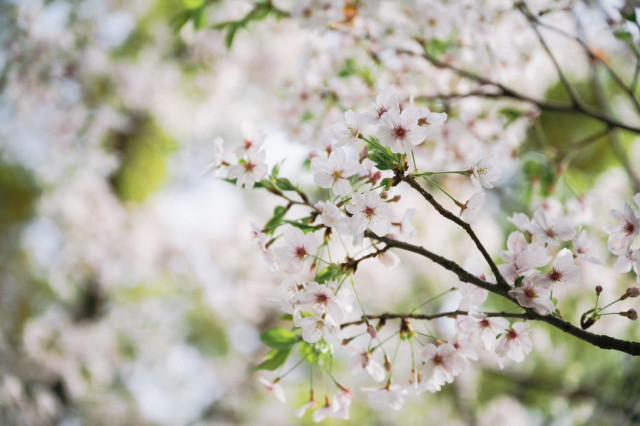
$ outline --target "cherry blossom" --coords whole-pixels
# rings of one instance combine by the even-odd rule
[[[302,267],[302,263],[308,255],[314,254],[318,247],[318,243],[313,233],[304,234],[300,229],[291,227],[284,232],[284,237],[286,242],[286,246],[274,249],[277,260],[285,272],[294,273],[299,271]]]
[[[379,388],[370,388],[368,387],[362,388],[362,391],[368,392],[369,396],[371,400],[377,402],[379,401],[388,403],[390,407],[394,410],[399,410],[403,407],[404,403],[404,399],[402,396],[403,390],[400,386],[391,384],[388,383],[386,386]]]
[[[362,168],[357,161],[351,160],[347,160],[345,153],[342,149],[334,149],[326,160],[320,157],[314,157],[311,161],[311,171],[313,175],[315,183],[322,188],[331,188],[336,195],[347,195],[351,193],[351,187],[348,178],[360,172]]]
[[[576,279],[580,274],[580,267],[574,264],[574,260],[573,253],[568,249],[564,248],[557,255],[552,267],[551,271],[545,274],[542,274],[534,278],[536,285],[547,288],[556,283],[568,283]]]
[[[244,186],[247,189],[251,189],[255,183],[261,180],[266,176],[268,169],[267,164],[264,162],[266,155],[264,150],[257,151],[251,150],[245,153],[243,158],[239,159],[238,164],[231,165],[228,169],[228,178],[233,179],[237,179],[237,186],[240,187]]]
[[[306,310],[310,310],[319,315],[325,314],[329,315],[334,322],[338,322],[342,320],[344,315],[343,308],[337,297],[329,287],[314,282],[310,282],[298,293],[294,303],[301,309]]]
[[[576,233],[575,229],[568,221],[563,219],[549,220],[546,214],[542,208],[538,208],[535,212],[533,218],[532,233],[540,237],[541,241],[552,245],[559,246],[561,241],[570,241]]]
[[[517,299],[518,303],[522,306],[534,309],[539,315],[548,315],[554,311],[554,305],[550,298],[550,290],[541,285],[536,285],[531,281],[526,281],[518,287],[509,291],[509,294]]]
[[[429,131],[424,127],[418,125],[418,121],[420,117],[420,110],[415,107],[409,107],[399,113],[395,110],[389,110],[380,118],[381,126],[378,131],[377,135],[381,143],[392,148],[392,152],[403,153],[411,152],[414,146],[421,144],[427,136]]]
[[[617,254],[625,253],[632,243],[634,238],[637,236],[640,231],[640,220],[629,204],[625,203],[623,212],[613,209],[609,212],[612,217],[622,223],[621,224],[609,226],[604,230],[609,234],[610,234],[608,242],[609,249],[612,253]]]
[[[485,157],[473,164],[471,171],[471,180],[474,185],[478,187],[484,187],[489,189],[493,188],[495,183],[502,177],[502,171],[496,164],[496,158],[493,154],[489,156]]]
[[[263,377],[260,377],[259,380],[265,387],[268,391],[274,395],[277,399],[283,403],[287,402],[286,401],[285,395],[281,385],[278,379],[274,381],[270,381]]]
[[[375,112],[366,114],[366,120],[373,124],[379,124],[383,116],[389,111],[394,111],[399,114],[400,110],[395,86],[387,86],[379,92],[376,98],[375,107]]]
[[[364,120],[364,116],[351,110],[345,111],[345,121],[334,124],[331,128],[331,132],[336,139],[337,140],[336,147],[340,147],[357,143],[362,132],[361,128]]]
[[[368,228],[376,234],[381,236],[385,235],[390,231],[392,214],[391,210],[375,192],[368,192],[364,194],[355,193],[352,197],[355,204],[350,204],[345,207],[352,216],[350,221],[351,225],[351,232],[355,235],[362,233]]]
[[[347,349],[354,353],[349,362],[349,372],[354,375],[355,375],[365,370],[375,381],[380,382],[384,380],[386,375],[384,367],[375,360],[367,349],[363,348],[356,348],[351,346],[347,346]]]
[[[427,344],[419,354],[424,363],[424,378],[437,386],[453,382],[455,376],[461,372],[465,364],[465,360],[456,350],[451,344],[444,344],[437,347],[432,344]]]
[[[495,348],[497,354],[502,357],[507,357],[516,362],[522,362],[525,358],[527,354],[531,352],[532,348],[532,344],[529,337],[530,333],[528,324],[523,322],[516,322],[499,338]]]
[[[472,225],[477,222],[477,215],[476,210],[478,210],[484,202],[485,198],[484,192],[477,192],[471,196],[469,200],[461,207],[461,211],[460,215],[463,220]]]
[[[302,327],[302,336],[305,341],[309,343],[316,343],[323,338],[330,343],[337,343],[337,335],[339,332],[339,325],[329,316],[317,317],[319,316],[303,317],[296,311],[294,315],[294,324],[298,327]]]

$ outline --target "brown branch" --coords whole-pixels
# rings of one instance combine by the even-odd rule
[[[386,313],[375,315],[367,315],[359,320],[357,320],[341,324],[340,327],[345,328],[350,326],[363,324],[367,322],[367,320],[376,319],[386,320],[391,319],[402,319],[431,320],[444,317],[454,317],[462,315],[469,315],[473,313],[465,311],[457,310],[455,311],[443,312],[435,314],[413,314],[391,313]],[[528,319],[528,313],[489,312],[485,312],[481,314],[488,317],[496,317],[511,318]]]
[[[514,99],[529,103],[542,110],[575,114],[582,114],[605,123],[611,127],[619,128],[631,131],[635,133],[640,133],[640,127],[636,127],[619,121],[581,103],[576,105],[567,105],[563,103],[549,102],[536,99],[514,90],[498,82],[493,81],[479,75],[463,69],[458,68],[451,64],[441,61],[424,51],[421,56],[437,68],[449,69],[462,77],[469,79],[483,85],[491,86],[499,90],[499,92],[481,95],[485,97],[496,98],[507,98]],[[398,49],[396,51],[401,54],[416,56],[416,53],[408,50]],[[479,92],[476,96],[480,96]]]
[[[552,315],[543,316],[531,309],[522,307],[526,312],[527,319],[545,322],[558,329],[577,338],[603,349],[615,350],[636,356],[640,356],[640,343],[623,340],[604,335],[595,334],[579,328],[559,317]],[[494,284],[483,280],[465,270],[453,261],[438,255],[422,247],[383,236],[378,236],[367,230],[367,237],[383,242],[390,246],[418,254],[429,259],[455,274],[461,281],[476,285],[515,303],[518,304],[516,300],[508,294],[509,288],[505,289]]]
[[[457,216],[445,209],[442,205],[438,203],[432,195],[421,186],[419,184],[415,179],[409,176],[404,176],[398,175],[398,177],[404,181],[421,194],[423,198],[427,201],[437,210],[439,214],[463,228],[473,241],[476,246],[489,266],[497,281],[497,285],[504,290],[508,290],[510,288],[506,281],[498,269],[497,266],[469,224]]]
[[[363,256],[357,259],[347,258],[347,260],[340,265],[345,270],[352,271],[352,273],[355,273],[360,262],[367,259],[376,257],[388,251],[391,247],[387,245],[381,249],[377,249],[373,252]]]

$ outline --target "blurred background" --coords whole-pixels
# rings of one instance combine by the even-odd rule
[[[285,158],[280,173],[308,185],[312,181],[298,172],[312,148],[322,149],[322,127],[341,118],[341,107],[370,106],[381,83],[396,83],[406,95],[435,87],[455,87],[451,75],[442,77],[433,69],[383,56],[381,70],[361,50],[345,48],[335,34],[324,34],[292,20],[269,18],[233,32],[230,49],[229,30],[214,30],[215,23],[242,19],[253,6],[249,1],[111,0],[0,1],[0,423],[4,425],[256,425],[311,424],[310,415],[298,420],[292,412],[307,402],[306,372],[296,372],[285,380],[286,405],[266,392],[251,369],[267,351],[258,339],[261,332],[278,324],[279,311],[264,301],[284,276],[270,271],[250,238],[251,222],[265,223],[276,202],[265,192],[240,190],[206,172],[216,135],[238,145],[242,122],[254,122],[267,130],[267,160],[271,166]],[[547,204],[550,193],[567,204],[562,209],[580,224],[594,224],[594,252],[610,267],[594,267],[584,272],[589,279],[562,295],[563,314],[574,322],[592,303],[594,286],[601,283],[609,300],[619,296],[636,278],[612,273],[602,226],[611,225],[608,208],[621,209],[635,191],[621,158],[635,167],[640,159],[639,135],[619,133],[618,156],[607,133],[574,158],[568,141],[581,140],[600,125],[590,120],[549,113],[527,116],[522,110],[464,100],[434,107],[449,111],[451,128],[485,148],[499,135],[507,176],[482,213],[477,230],[493,254],[504,247],[504,238],[514,228],[505,218],[526,206]],[[538,323],[534,327],[534,351],[525,362],[500,370],[493,364],[475,366],[441,392],[410,399],[399,413],[359,397],[352,409],[352,424],[361,424],[596,425],[640,424],[640,362],[632,357],[595,348]],[[399,310],[455,284],[452,277],[408,255],[397,270],[374,265],[361,273],[372,290],[364,299],[373,312]],[[438,225],[438,217],[427,211],[417,221],[419,240],[463,261],[471,247],[457,230]],[[566,99],[551,66],[532,54],[526,64],[505,64],[501,78],[518,81],[517,67],[534,78],[525,90],[552,99]],[[626,72],[633,67],[625,44],[610,34],[595,38],[611,63]],[[593,330],[632,340],[640,338],[638,327],[624,318],[606,317]],[[591,104],[597,101],[584,62],[567,53],[562,62],[571,66],[580,91]],[[433,162],[450,159],[469,165],[471,154],[434,146]],[[386,16],[386,25],[400,25],[404,5]],[[609,99],[617,99],[615,85],[605,77],[602,84]],[[423,204],[407,191],[403,196],[404,207]],[[640,121],[622,105],[615,104],[623,118]],[[494,28],[502,44],[510,26]],[[334,94],[337,100],[323,111],[318,105]],[[453,181],[452,187],[463,192],[469,188]],[[455,300],[444,299],[441,307],[455,306]],[[415,1],[405,5],[427,7],[430,3]],[[283,2],[282,9],[290,10],[294,2]]]

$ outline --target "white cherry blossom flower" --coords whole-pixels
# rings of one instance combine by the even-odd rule
[[[456,350],[451,344],[447,343],[437,347],[432,344],[428,344],[420,351],[420,356],[424,363],[424,376],[425,380],[430,381],[437,385],[453,382],[455,376],[461,372],[465,365],[465,360]]]
[[[514,213],[512,217],[507,219],[516,226],[520,231],[529,233],[533,233],[533,222],[526,214],[522,213]]]
[[[608,246],[610,251],[615,254],[622,254],[627,252],[627,249],[632,245],[633,240],[640,231],[640,221],[634,211],[629,204],[625,203],[623,212],[613,209],[609,211],[610,215],[620,222],[622,224],[610,226],[604,229],[610,236],[608,242]]]
[[[401,409],[404,404],[404,399],[402,395],[403,390],[400,386],[388,384],[381,388],[371,388],[367,387],[360,389],[363,391],[368,392],[371,400],[377,402],[385,402],[389,404],[392,409],[396,411]]]
[[[331,403],[327,396],[326,402],[324,406],[315,410],[312,417],[314,422],[318,423],[326,419],[331,417],[335,412],[335,407]]]
[[[602,262],[596,258],[590,255],[591,247],[587,235],[586,230],[581,230],[572,240],[572,241],[577,257],[593,264],[602,265]]]
[[[478,361],[477,342],[471,339],[468,339],[466,335],[457,333],[448,342],[465,361]]]
[[[274,250],[278,261],[285,272],[294,273],[301,270],[303,262],[308,255],[314,254],[318,247],[318,243],[313,233],[304,234],[300,229],[291,227],[284,232],[284,237],[286,242],[286,246],[277,248]]]
[[[384,380],[386,375],[384,367],[373,358],[371,353],[365,348],[356,348],[352,346],[347,346],[347,349],[351,351],[354,354],[351,358],[349,364],[349,372],[353,375],[358,374],[365,370],[375,381],[380,382]]]
[[[568,248],[563,248],[557,255],[552,267],[551,271],[545,274],[541,274],[534,278],[535,285],[547,288],[556,283],[569,283],[576,279],[580,274],[580,267],[574,264],[574,259],[573,254]]]
[[[362,169],[359,163],[354,160],[347,160],[344,150],[340,149],[334,149],[327,159],[319,157],[314,157],[311,161],[311,172],[313,175],[314,181],[319,187],[328,189],[331,188],[336,195],[344,196],[350,194],[352,189],[348,178],[360,172]]]
[[[335,124],[331,128],[332,135],[337,139],[336,147],[340,147],[352,144],[358,142],[359,136],[362,132],[362,126],[365,120],[362,114],[357,113],[351,110],[345,111],[345,120]]]
[[[376,96],[375,108],[375,112],[366,115],[367,121],[373,124],[379,124],[383,116],[389,111],[393,111],[398,114],[400,111],[396,90],[394,86],[387,86]]]
[[[346,206],[347,211],[352,214],[351,221],[351,230],[354,235],[363,233],[366,229],[370,229],[376,234],[380,236],[386,235],[390,231],[392,214],[391,209],[383,201],[377,193],[372,191],[364,194],[355,193],[352,198],[355,204],[351,204]]]
[[[547,265],[551,259],[547,250],[545,247],[537,243],[528,244],[524,236],[519,232],[512,232],[507,240],[508,251],[501,251],[500,256],[509,263],[499,265],[498,267],[502,275],[508,280],[515,281],[521,276],[527,276],[535,273],[535,268],[541,267]]]
[[[343,308],[333,291],[328,287],[314,282],[310,282],[298,293],[294,303],[301,309],[314,312],[319,315],[325,314],[330,315],[334,322],[340,322],[344,316]]]
[[[311,399],[306,403],[294,412],[295,416],[299,418],[305,417],[304,416],[309,409],[313,409],[317,406],[317,402],[313,396],[313,394],[311,398]]]
[[[509,291],[509,294],[517,299],[518,303],[522,306],[534,309],[539,315],[547,315],[553,312],[554,306],[550,298],[550,290],[542,286],[536,286],[532,281],[524,282],[521,286]]]
[[[263,179],[267,175],[268,167],[264,161],[266,156],[265,151],[261,150],[259,151],[249,151],[245,153],[244,157],[239,160],[238,163],[233,165],[228,168],[228,178],[233,179],[237,179],[236,183],[239,188],[243,186],[247,189],[251,189],[255,183]]]
[[[349,420],[350,414],[350,409],[353,393],[348,389],[344,389],[341,393],[336,395],[334,398],[334,417],[345,420]]]
[[[530,333],[528,324],[523,322],[515,323],[499,338],[495,348],[496,353],[501,357],[507,357],[516,362],[522,362],[525,358],[527,354],[531,352],[532,348],[532,344],[529,337]]]
[[[532,227],[532,233],[540,238],[541,241],[552,245],[559,246],[561,241],[568,241],[572,239],[576,233],[575,229],[567,220],[561,219],[557,219],[552,221],[547,218],[546,214],[542,208],[538,208],[535,212]]]
[[[413,239],[417,235],[417,231],[415,227],[411,222],[416,218],[418,214],[418,210],[414,208],[410,208],[405,211],[405,213],[399,225],[400,234],[404,239],[408,240]]]
[[[428,135],[428,129],[417,124],[420,117],[420,111],[414,107],[408,107],[400,113],[394,110],[387,111],[382,117],[380,121],[381,126],[377,134],[382,144],[391,147],[392,152],[401,153],[410,153],[413,147],[422,143]]]
[[[477,215],[476,210],[478,210],[484,202],[485,198],[485,194],[481,191],[476,193],[472,195],[468,201],[461,207],[461,211],[460,215],[463,220],[471,225],[475,224],[477,221]]]
[[[285,395],[283,390],[280,384],[278,379],[272,382],[263,377],[260,377],[259,380],[265,387],[268,391],[274,395],[277,399],[283,403],[287,402],[286,401]]]
[[[326,226],[332,228],[337,228],[339,232],[344,233],[347,231],[347,226],[345,222],[346,218],[340,209],[334,204],[329,201],[324,202],[320,201],[314,206],[321,212],[320,217],[321,222]]]
[[[475,163],[473,165],[471,169],[471,180],[474,185],[478,187],[484,187],[489,189],[493,188],[495,183],[500,179],[502,172],[500,168],[496,164],[496,159],[494,155],[490,155],[481,159]]]
[[[377,259],[385,266],[389,268],[395,268],[400,262],[400,260],[398,256],[394,253],[390,251],[385,251],[377,256]]]
[[[339,325],[335,323],[330,316],[318,317],[319,316],[303,317],[297,311],[294,314],[294,325],[302,328],[302,336],[305,341],[309,343],[316,343],[323,338],[329,343],[337,343],[337,336],[340,330]]]
[[[496,337],[503,332],[509,327],[509,323],[505,318],[499,317],[489,317],[485,315],[478,315],[476,316],[470,316],[459,318],[456,322],[456,329],[467,336],[472,340],[476,336],[478,336],[482,342],[486,350],[492,350],[497,342]]]
[[[288,277],[274,290],[274,296],[266,298],[265,301],[279,304],[281,309],[286,313],[293,314],[297,301],[296,299],[299,292],[303,285],[297,283],[292,277]]]
[[[626,273],[633,269],[637,274],[640,268],[640,250],[633,249],[629,248],[624,254],[619,255],[618,259],[614,265],[614,270],[619,273]]]
[[[487,299],[488,295],[488,291],[482,288],[472,284],[465,283],[459,283],[458,288],[462,297],[458,307],[459,310],[473,311],[477,311],[478,307]]]
[[[241,131],[243,139],[243,145],[236,150],[236,154],[240,159],[250,153],[255,153],[260,151],[266,138],[266,134],[252,124],[244,121],[241,125]]]
[[[224,153],[223,148],[224,140],[220,137],[216,137],[213,142],[213,152],[212,157],[209,162],[207,166],[207,172],[213,171],[220,167],[223,162]]]

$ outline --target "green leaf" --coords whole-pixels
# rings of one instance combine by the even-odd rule
[[[278,189],[285,191],[295,191],[296,187],[286,178],[277,178],[275,184]]]
[[[308,224],[301,223],[297,221],[285,220],[282,221],[286,223],[287,223],[299,229],[301,229],[306,235],[306,233],[315,231],[321,228],[321,226],[308,225]]]
[[[307,362],[311,364],[316,364],[322,366],[329,366],[332,360],[332,356],[330,352],[330,345],[323,339],[313,345],[305,341],[302,341],[299,346],[299,352],[302,358]]]
[[[272,371],[282,366],[286,361],[291,351],[291,346],[285,349],[274,349],[265,355],[264,361],[257,366],[253,367],[250,371],[267,370]]]
[[[524,115],[524,111],[514,108],[509,107],[505,107],[499,110],[500,115],[501,114],[505,117],[507,121],[505,125],[506,128],[508,126]]]
[[[227,28],[227,32],[225,38],[225,45],[227,49],[230,49],[233,43],[233,41],[237,31],[240,27],[240,25],[236,22],[232,22],[228,24]]]
[[[522,284],[525,277],[523,276],[519,276],[514,282],[514,286],[516,287],[520,287]]]
[[[266,234],[273,234],[276,228],[280,226],[287,211],[287,208],[284,206],[275,206],[274,211],[272,218],[265,224]]]
[[[626,42],[631,43],[633,42],[633,38],[631,33],[629,31],[623,30],[618,30],[613,32],[616,39]]]
[[[186,23],[190,20],[192,15],[192,11],[190,10],[185,10],[180,13],[173,18],[172,19],[170,23],[175,32],[179,32]]]
[[[205,27],[207,23],[207,15],[205,12],[205,8],[198,8],[200,9],[196,9],[193,13],[192,18],[194,24],[194,28],[197,30],[201,29]]]
[[[193,10],[197,9],[203,6],[205,2],[205,0],[182,0],[183,5],[188,9]]]
[[[319,283],[323,283],[327,281],[331,281],[343,275],[344,273],[340,266],[336,264],[331,264],[319,272],[316,276],[314,280]]]
[[[260,340],[266,345],[272,348],[277,349],[286,349],[292,346],[300,340],[300,336],[292,331],[281,327],[277,327],[269,330],[265,332],[260,335]]]

